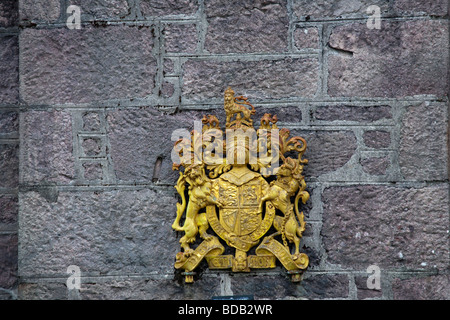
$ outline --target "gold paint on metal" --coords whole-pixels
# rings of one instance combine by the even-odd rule
[[[220,127],[218,118],[210,114],[202,118],[202,132],[191,131],[191,140],[183,138],[177,141],[174,148],[180,157],[180,162],[172,164],[175,171],[184,166],[184,172],[180,171],[179,178],[175,187],[181,198],[181,203],[177,203],[177,215],[172,227],[176,231],[185,232],[180,241],[182,251],[176,255],[175,269],[183,269],[186,283],[192,283],[195,269],[204,258],[210,269],[230,269],[234,272],[248,272],[252,269],[275,268],[277,259],[283,265],[294,282],[300,281],[303,272],[309,264],[308,255],[299,252],[300,240],[305,229],[304,215],[299,210],[299,200],[304,204],[309,198],[303,174],[303,167],[308,161],[302,157],[306,149],[306,141],[298,136],[289,138],[290,133],[288,129],[279,129],[276,124],[277,116],[266,113],[261,119],[261,124],[258,130],[254,130],[252,117],[255,113],[255,109],[244,96],[235,97],[233,89],[229,88],[224,93],[224,107],[226,114],[226,135],[235,134],[230,138],[219,139],[225,135]],[[234,255],[224,254],[226,245],[234,249]],[[285,157],[287,152],[297,154],[297,158]],[[277,232],[266,235],[272,225]],[[256,138],[256,143],[250,143],[252,135]],[[269,183],[266,179],[275,176],[277,177]],[[253,254],[248,254],[249,250],[256,246]],[[278,167],[275,160],[281,160],[282,164]],[[184,224],[179,225],[184,216]],[[214,235],[207,232],[211,228]],[[251,157],[258,154],[257,160]],[[198,234],[203,241],[199,243]]]

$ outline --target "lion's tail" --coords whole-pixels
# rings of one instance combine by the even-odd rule
[[[186,204],[185,191],[185,178],[182,172],[180,172],[180,176],[175,187],[177,191],[181,197],[182,202],[176,204],[177,206],[177,215],[175,220],[172,225],[172,228],[176,230],[177,231],[181,231],[184,229],[179,224],[181,218],[186,208],[187,202]]]
[[[307,185],[303,186],[304,182],[303,180],[302,186],[300,190],[296,196],[294,204],[295,208],[295,212],[300,224],[300,227],[301,228],[297,229],[297,235],[302,238],[302,234],[305,229],[306,224],[304,220],[304,216],[303,212],[299,212],[298,204],[300,199],[302,199],[302,203],[305,204],[310,197],[310,196],[308,192],[304,190],[306,186]]]

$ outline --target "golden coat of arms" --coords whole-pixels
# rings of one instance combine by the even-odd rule
[[[302,172],[307,160],[302,158],[306,148],[306,141],[300,137],[289,137],[290,133],[288,129],[279,129],[276,124],[277,117],[267,113],[261,118],[260,127],[255,131],[252,118],[256,111],[245,96],[236,97],[232,88],[227,88],[224,97],[224,108],[226,113],[225,136],[216,117],[211,115],[203,116],[201,130],[193,130],[188,137],[184,137],[175,142],[174,151],[177,157],[173,165],[174,171],[184,167],[175,187],[181,198],[181,203],[177,203],[177,215],[172,227],[175,231],[185,232],[180,241],[182,251],[176,255],[175,268],[184,270],[183,274],[187,283],[193,282],[194,270],[204,258],[210,269],[230,269],[234,272],[248,272],[252,269],[274,268],[278,259],[286,269],[294,282],[300,281],[301,275],[308,265],[309,260],[307,255],[299,252],[300,240],[305,229],[304,215],[299,210],[299,200],[305,203],[310,198]],[[234,254],[224,254],[226,246],[233,248]],[[212,232],[208,232],[211,226]]]

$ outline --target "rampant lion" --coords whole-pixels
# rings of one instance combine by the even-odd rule
[[[195,242],[198,232],[201,238],[207,240],[213,237],[206,232],[209,226],[205,213],[199,213],[199,210],[211,204],[221,207],[221,204],[211,192],[211,181],[206,175],[203,164],[195,164],[187,167],[183,175],[180,171],[180,176],[178,180],[176,188],[182,199],[182,203],[177,203],[177,216],[171,227],[177,231],[184,231],[185,235],[180,240],[181,247],[184,249],[184,255],[189,256],[193,251],[188,244]],[[184,192],[186,181],[189,185],[188,189],[189,201],[187,204]],[[182,228],[179,223],[182,216],[186,209],[186,219]]]
[[[261,207],[265,201],[271,201],[274,206],[283,213],[284,217],[279,216],[275,216],[273,224],[277,232],[270,236],[282,235],[284,244],[287,247],[286,238],[295,244],[295,252],[293,258],[295,261],[299,256],[299,249],[300,239],[305,228],[303,212],[299,213],[298,207],[298,203],[301,198],[304,205],[310,196],[306,190],[306,185],[304,178],[301,174],[302,168],[297,161],[289,157],[284,159],[284,163],[279,169],[276,180],[271,182],[269,190],[263,197],[261,203]],[[291,198],[297,193],[294,204],[291,203]],[[294,213],[294,208],[299,221],[300,225],[296,221]]]

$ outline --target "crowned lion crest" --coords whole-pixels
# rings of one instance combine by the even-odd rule
[[[180,243],[182,250],[176,256],[175,268],[183,270],[187,284],[193,282],[196,268],[202,260],[206,260],[210,269],[230,269],[234,272],[247,272],[253,269],[275,268],[278,259],[292,277],[292,281],[300,281],[301,275],[308,265],[309,259],[305,253],[300,253],[300,240],[305,229],[304,215],[299,209],[299,201],[305,204],[309,197],[302,172],[307,160],[302,158],[306,148],[306,141],[298,136],[289,138],[290,133],[288,129],[279,129],[276,124],[277,117],[267,113],[261,118],[259,128],[255,130],[252,117],[255,113],[255,109],[245,96],[235,96],[233,89],[229,88],[224,93],[224,107],[226,114],[225,132],[223,131],[216,116],[208,115],[203,117],[201,130],[192,130],[189,139],[185,137],[175,142],[174,150],[180,159],[173,163],[173,170],[181,170],[175,187],[181,198],[181,203],[177,203],[177,214],[171,228],[183,233]],[[235,254],[224,254],[226,246],[231,247]]]

